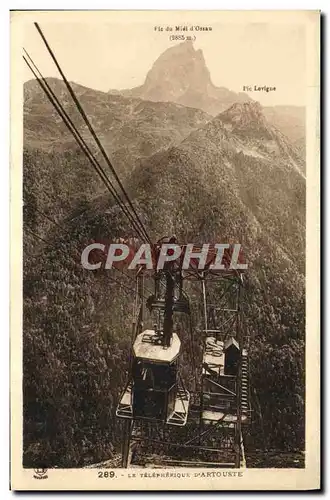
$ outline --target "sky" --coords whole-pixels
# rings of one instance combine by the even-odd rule
[[[306,51],[305,26],[298,23],[267,23],[263,22],[245,23],[211,23],[212,31],[193,31],[196,38],[194,45],[195,49],[202,49],[212,82],[217,86],[222,86],[237,92],[243,91],[243,86],[262,86],[277,87],[275,92],[247,92],[251,97],[264,105],[305,105],[306,81]],[[178,42],[169,40],[170,32],[165,30],[165,25],[176,25],[158,23],[165,31],[157,31],[153,22],[118,23],[100,22],[46,22],[40,24],[47,39],[68,79],[94,89],[101,90],[131,88],[142,84],[149,69],[162,52]],[[44,76],[59,76],[55,67],[37,31],[32,22],[25,25],[24,36],[24,46],[38,66]],[[24,68],[24,81],[32,78],[29,69]],[[208,25],[203,21],[202,26]]]

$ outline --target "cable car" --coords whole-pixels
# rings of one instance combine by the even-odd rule
[[[214,336],[210,335],[206,337],[203,359],[202,385],[203,387],[203,420],[210,421],[237,422],[237,407],[238,401],[237,396],[240,358],[242,358],[242,385],[241,389],[242,393],[240,400],[242,409],[242,424],[247,418],[247,371],[246,367],[247,359],[247,353],[244,348],[242,352],[236,339],[232,336],[224,341],[218,339]]]
[[[172,425],[184,426],[187,422],[190,394],[184,387],[178,369],[178,360],[181,348],[181,343],[177,334],[173,332],[170,347],[163,347],[158,330],[146,330],[137,336],[133,345],[133,358],[132,378],[127,385],[119,403],[116,413],[118,417],[139,420],[151,420],[166,423]]]

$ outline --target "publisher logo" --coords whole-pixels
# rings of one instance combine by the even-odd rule
[[[49,469],[43,468],[36,468],[38,469],[34,469],[34,473],[35,473],[33,477],[36,479],[46,479],[48,478],[47,471]]]

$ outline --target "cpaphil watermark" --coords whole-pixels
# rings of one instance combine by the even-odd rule
[[[90,270],[109,269],[126,266],[130,271],[142,267],[148,270],[163,270],[171,263],[183,270],[195,269],[202,270],[213,270],[217,271],[236,270],[244,271],[248,267],[243,255],[241,244],[222,244],[224,243],[196,245],[194,244],[180,245],[175,243],[167,243],[152,245],[146,243],[139,246],[135,246],[124,243],[112,243],[108,245],[98,242],[93,242],[84,249],[81,255],[81,263],[84,269]]]

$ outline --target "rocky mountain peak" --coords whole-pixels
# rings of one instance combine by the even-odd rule
[[[224,87],[217,87],[212,83],[210,73],[205,61],[203,51],[200,49],[196,50],[192,41],[186,40],[167,49],[156,60],[147,74],[144,84],[138,87],[118,91],[110,90],[109,93],[119,93],[128,97],[139,97],[145,100],[156,101],[170,101],[190,107],[194,108],[198,108],[214,116],[235,102],[248,101],[249,99],[248,95],[243,93],[235,93]]]
[[[234,132],[235,133],[242,133],[245,135],[249,135],[258,137],[262,137],[270,139],[274,137],[274,130],[270,123],[267,120],[264,114],[263,109],[259,102],[251,101],[247,102],[242,102],[234,103],[230,108],[219,114],[217,118],[226,129]]]
[[[234,124],[239,124],[244,125],[250,122],[254,122],[258,121],[264,124],[266,123],[266,119],[263,113],[263,109],[259,102],[253,101],[246,102],[239,102],[235,103],[228,109],[221,114],[221,120],[231,122]]]
[[[205,62],[202,50],[195,50],[192,41],[186,41],[168,49],[157,59],[148,73],[143,88],[144,98],[148,98],[152,100],[158,99],[168,101],[174,100],[176,101],[189,90],[200,93],[206,92],[208,87],[211,83],[210,74]]]

